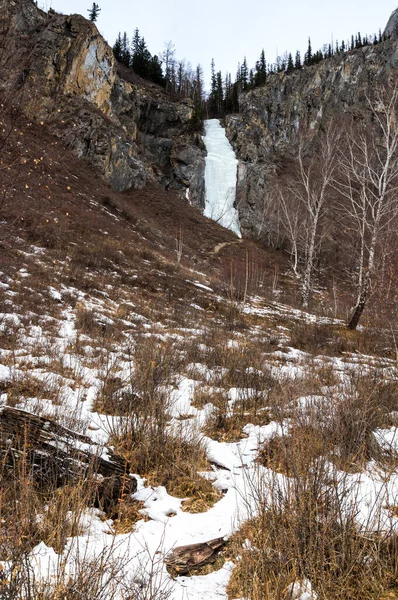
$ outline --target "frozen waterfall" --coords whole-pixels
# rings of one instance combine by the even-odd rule
[[[238,161],[232,148],[218,119],[205,120],[205,132],[204,141],[207,152],[205,171],[205,204],[204,215],[216,221],[222,226],[231,230],[241,237],[238,212],[234,206],[236,190],[236,182]]]

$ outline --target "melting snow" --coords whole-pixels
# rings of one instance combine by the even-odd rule
[[[229,562],[221,569],[207,576],[170,578],[163,560],[166,554],[176,546],[207,541],[213,538],[230,536],[248,516],[256,515],[259,489],[268,499],[273,485],[282,491],[290,484],[288,478],[263,467],[256,462],[259,447],[264,441],[287,433],[289,423],[272,421],[266,426],[247,424],[242,431],[247,437],[232,443],[222,443],[202,436],[213,471],[202,473],[224,495],[207,513],[191,514],[183,511],[184,499],[172,497],[165,487],[146,487],[141,478],[135,498],[143,502],[142,516],[152,520],[138,522],[133,532],[112,536],[112,521],[103,521],[103,515],[96,509],[87,510],[82,518],[80,535],[69,539],[63,555],[58,555],[42,542],[31,552],[32,567],[37,577],[50,578],[64,558],[71,575],[82,559],[89,560],[108,550],[123,562],[126,574],[125,581],[150,581],[152,576],[170,589],[170,600],[218,600],[227,598],[226,589],[233,567]],[[62,410],[65,416],[80,422],[93,441],[106,445],[110,433],[123,424],[123,418],[93,412],[93,407],[104,376],[99,367],[86,366],[70,347],[77,338],[74,311],[64,308],[54,347],[62,358],[62,365],[71,371],[70,379],[41,367],[49,364],[50,356],[24,356],[30,376],[58,389],[61,407],[53,405],[48,399],[26,398],[22,407],[33,412],[42,412],[50,417]],[[398,473],[390,473],[387,478],[372,462],[365,472],[352,474],[337,473],[348,490],[347,507],[351,502],[357,506],[357,523],[365,530],[389,530],[397,528],[398,521],[391,509],[398,505]],[[189,435],[202,424],[214,407],[208,403],[201,409],[192,406],[195,390],[211,380],[212,370],[200,363],[192,363],[187,370],[201,376],[199,381],[181,376],[170,393],[171,432],[180,428]],[[285,345],[286,352],[272,352],[271,373],[281,380],[305,375],[308,355]],[[295,397],[295,408],[305,423],[306,414],[316,410],[324,418],[328,418],[330,398],[326,395]],[[323,357],[312,361],[316,365],[332,364],[335,372],[343,375],[347,370],[362,367],[364,360],[371,366],[377,359],[361,355],[342,358]],[[109,365],[116,365],[114,375],[124,381],[129,381],[131,364],[120,350],[108,354]],[[288,307],[275,303],[259,306],[254,303],[244,311],[262,316],[275,315],[282,317],[289,312]],[[375,434],[383,449],[398,452],[397,428],[376,430]],[[291,596],[299,600],[316,600],[317,596],[308,580],[289,585]],[[21,334],[20,347],[28,348],[36,343],[45,344],[45,334],[40,326],[29,326],[29,337]],[[24,374],[16,365],[0,364],[0,383],[22,378]],[[0,314],[0,322],[22,328],[22,322],[16,314]],[[84,303],[88,308],[98,310],[104,323],[112,321],[101,312],[102,299]],[[232,386],[228,391],[230,407],[239,399],[243,390]],[[311,322],[312,315],[289,309],[296,319]],[[49,295],[58,302],[67,288],[62,287],[60,292],[50,286]],[[186,281],[207,291],[212,289],[196,281]],[[201,335],[201,330],[181,329],[193,335]],[[228,340],[229,348],[238,345],[237,340]],[[217,130],[222,130],[217,121],[209,128]],[[383,359],[384,368],[392,369],[393,365]],[[79,443],[81,450],[90,449],[90,445]],[[85,345],[86,359],[93,349]],[[250,398],[254,391],[245,389],[246,397]],[[0,404],[8,399],[6,394],[1,394]],[[79,383],[73,386],[73,376],[78,377]],[[181,416],[191,417],[179,422]],[[70,288],[78,298],[79,293]],[[19,348],[12,357],[18,356]]]

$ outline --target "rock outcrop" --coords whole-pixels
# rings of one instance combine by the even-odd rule
[[[394,39],[398,38],[398,7],[391,15],[384,32],[384,37],[389,38],[394,38]]]
[[[127,70],[123,73],[115,60],[111,49],[99,33],[95,25],[79,15],[65,16],[52,11],[48,14],[38,9],[33,0],[0,0],[0,7],[4,18],[0,41],[3,52],[1,59],[3,88],[15,91],[18,87],[24,112],[31,118],[41,121],[59,135],[64,143],[82,157],[92,162],[117,191],[143,187],[147,180],[157,180],[165,186],[175,189],[185,198],[186,188],[190,188],[190,200],[199,207],[204,201],[203,179],[205,154],[200,144],[200,137],[191,132],[192,105],[189,101],[171,102],[159,86],[140,80]]]
[[[304,129],[309,136],[315,136],[328,118],[338,119],[344,112],[362,116],[366,110],[366,96],[378,87],[383,88],[388,84],[395,85],[398,75],[398,42],[393,39],[388,39],[382,43],[339,54],[316,65],[291,72],[271,75],[264,87],[257,88],[240,96],[240,114],[226,117],[227,134],[239,158],[237,201],[243,234],[259,238],[263,233],[263,208],[270,172],[277,157],[285,154],[293,148],[298,133]]]

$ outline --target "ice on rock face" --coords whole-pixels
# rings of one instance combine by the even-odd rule
[[[241,238],[238,212],[234,206],[236,190],[237,167],[238,163],[234,152],[218,119],[205,120],[205,132],[204,141],[207,152],[205,171],[205,206],[204,215],[216,221],[222,226],[231,230]]]

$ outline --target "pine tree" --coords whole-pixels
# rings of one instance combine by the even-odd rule
[[[141,39],[138,28],[136,28],[134,32],[134,35],[131,44],[132,55],[133,55],[137,52],[138,52]]]
[[[215,68],[215,64],[214,59],[212,59],[211,66],[211,89],[208,102],[208,110],[211,117],[219,117],[223,116],[224,112],[224,92],[223,87],[222,76],[221,71],[216,73]]]
[[[93,3],[92,8],[88,9],[89,15],[89,20],[92,22],[96,22],[99,15],[99,13],[101,10],[98,4],[94,2]]]
[[[149,70],[149,77],[154,83],[164,87],[165,85],[165,78],[163,74],[162,63],[157,55],[154,55],[150,61]]]
[[[113,53],[117,61],[122,62],[122,39],[120,31],[113,47]]]
[[[242,90],[246,90],[248,86],[248,81],[249,75],[246,57],[244,57],[244,60],[241,67],[241,78]]]
[[[255,66],[256,71],[254,77],[254,86],[260,86],[265,84],[267,77],[267,67],[265,57],[264,48],[260,55],[260,57]]]
[[[150,53],[147,48],[146,43],[144,38],[140,38],[137,47],[132,56],[131,65],[135,72],[143,78],[148,78],[149,76],[152,57]]]
[[[132,39],[131,46],[126,31],[122,36],[120,31],[113,47],[113,52],[116,59],[127,67],[132,67],[139,76],[148,79],[161,86],[165,86],[165,78],[163,74],[162,62],[157,55],[152,57],[146,46],[145,38],[141,38],[138,28],[136,28]]]
[[[233,112],[239,112],[239,86],[238,82],[235,82],[232,87],[231,101],[232,109]]]
[[[224,89],[224,109],[226,113],[229,113],[233,111],[232,100],[232,84],[231,75],[227,74],[225,78]]]
[[[317,64],[321,62],[324,58],[322,50],[318,50],[313,56],[312,59],[312,64]]]
[[[262,84],[266,82],[267,74],[267,67],[264,50],[263,48],[262,51],[260,55],[260,71],[262,80]]]
[[[192,120],[194,126],[201,126],[204,116],[204,90],[203,71],[200,64],[196,66],[195,75],[193,85],[193,100],[194,106]]]
[[[308,46],[307,51],[305,55],[304,64],[306,66],[308,66],[312,64],[312,51],[311,40],[312,39],[308,38]]]
[[[215,70],[215,64],[214,57],[211,62],[211,93],[214,97],[216,95],[217,85],[217,80]]]
[[[176,74],[177,78],[176,82],[177,92],[180,96],[182,94],[184,82],[185,72],[185,62],[184,60],[177,62],[177,70]]]
[[[287,73],[289,73],[293,71],[294,69],[294,64],[293,60],[292,55],[293,54],[289,53],[287,63]]]
[[[238,97],[240,93],[241,93],[243,88],[242,89],[241,72],[241,66],[239,62],[238,64],[236,73],[234,86],[236,87],[236,93]]]
[[[222,74],[220,70],[217,74],[217,93],[216,97],[217,107],[217,111],[218,115],[222,117],[224,113],[224,96],[223,89]]]
[[[294,64],[295,69],[300,69],[302,68],[301,57],[300,51],[297,51],[295,57],[295,66]]]
[[[129,40],[125,31],[122,38],[121,49],[121,61],[125,66],[130,67],[131,57],[129,46]]]

